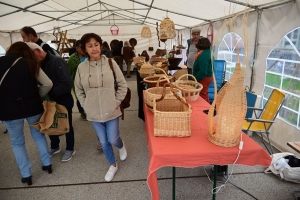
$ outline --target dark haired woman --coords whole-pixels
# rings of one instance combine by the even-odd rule
[[[5,56],[0,57],[0,109],[0,118],[8,129],[14,155],[22,176],[21,182],[31,185],[32,183],[31,166],[25,146],[24,130],[24,120],[27,120],[28,124],[32,124],[38,122],[43,112],[43,108],[41,99],[49,92],[52,86],[51,81],[40,68],[40,66],[33,60],[35,59],[33,51],[29,48],[27,44],[23,42],[16,42],[10,46]],[[48,151],[48,147],[45,135],[41,133],[35,128],[30,126],[31,135],[35,142],[39,151],[42,164],[42,169],[52,173],[50,155]],[[38,88],[38,81],[40,85]]]
[[[112,57],[111,53],[112,54],[110,50],[109,46],[107,42],[103,42],[101,50],[101,54],[106,56],[107,58],[111,58]]]
[[[208,95],[208,88],[213,79],[212,76],[212,64],[213,60],[211,58],[211,54],[210,47],[211,49],[211,44],[208,38],[203,37],[198,40],[196,46],[199,51],[196,53],[195,57],[195,61],[193,67],[193,74],[198,82],[203,85],[203,88],[200,93],[200,96],[209,103],[210,103]]]
[[[111,181],[118,169],[118,167],[113,150],[112,145],[116,146],[119,150],[120,160],[125,160],[127,156],[127,152],[124,143],[120,137],[119,124],[119,117],[121,116],[120,105],[122,101],[125,97],[127,92],[127,84],[123,75],[119,67],[115,61],[111,59],[116,80],[115,80],[109,64],[109,59],[101,53],[102,40],[96,33],[89,33],[82,36],[81,41],[81,49],[87,54],[88,58],[78,66],[78,67],[75,79],[75,89],[78,99],[86,112],[88,121],[92,121],[92,124],[101,144],[104,153],[110,165],[109,169],[105,176],[105,181]],[[117,85],[117,92],[115,89],[115,81]]]

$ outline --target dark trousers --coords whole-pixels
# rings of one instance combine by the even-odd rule
[[[79,101],[78,99],[76,102],[78,109],[80,113],[84,113],[84,110]]]
[[[68,118],[69,122],[70,130],[69,132],[65,134],[66,140],[66,150],[73,151],[74,149],[74,140],[75,142],[74,136],[74,132],[72,124],[72,109],[74,105],[74,101],[72,96],[70,96],[59,102],[58,103],[65,106],[68,112]],[[60,141],[59,136],[49,136],[49,137],[51,141],[51,149],[55,149],[59,148],[59,145]]]
[[[123,57],[121,56],[114,56],[114,59],[119,66],[122,72],[123,72]]]

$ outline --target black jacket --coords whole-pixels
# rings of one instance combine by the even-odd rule
[[[12,67],[5,77],[0,87],[0,120],[4,121],[11,120],[20,119],[29,117],[34,116],[43,112],[42,102],[40,98],[36,80],[32,80],[26,60],[22,58]],[[19,56],[17,55],[11,54],[6,56],[0,57],[0,81],[7,70]]]
[[[45,73],[53,83],[53,87],[52,88],[48,94],[50,98],[60,104],[64,105],[63,101],[67,98],[71,97],[72,98],[71,92],[72,86],[72,81],[69,69],[67,64],[63,58],[56,56],[53,55],[48,52],[46,56],[44,61],[40,64],[42,68]]]

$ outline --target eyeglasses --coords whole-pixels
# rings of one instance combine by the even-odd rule
[[[90,78],[91,80],[92,76],[90,72],[90,62],[89,65],[89,77],[88,78],[89,88],[102,88],[103,86],[103,80],[102,65],[102,60],[101,62],[101,75],[102,85],[100,86],[92,86],[91,83]]]

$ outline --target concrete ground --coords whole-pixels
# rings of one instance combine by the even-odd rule
[[[60,137],[62,151],[58,154],[54,155],[52,159],[53,167],[53,173],[49,174],[41,170],[41,166],[37,149],[29,133],[28,125],[25,122],[25,129],[26,145],[32,167],[33,186],[28,186],[20,182],[21,176],[13,155],[8,134],[2,134],[4,127],[0,123],[0,200],[82,200],[115,200],[119,199],[130,200],[147,200],[152,198],[146,182],[148,169],[149,159],[144,128],[144,122],[137,117],[138,103],[135,75],[128,79],[128,85],[132,91],[132,96],[131,107],[125,110],[125,120],[120,122],[121,137],[124,139],[128,153],[128,158],[122,162],[118,160],[119,169],[112,182],[105,182],[104,177],[109,165],[102,152],[97,151],[98,141],[95,133],[90,122],[81,120],[76,106],[74,106],[73,121],[75,136],[75,145],[76,153],[70,161],[66,162],[61,162],[61,158],[64,152],[65,146],[65,136]],[[233,173],[226,185],[217,194],[217,199],[228,200],[241,199],[246,200],[250,199],[269,200],[293,200],[293,191],[300,190],[299,184],[283,181],[271,174],[264,174],[265,168],[260,166],[251,167],[237,165],[228,167],[230,173],[233,167]],[[176,199],[181,200],[207,200],[212,199],[212,184],[206,174],[204,169],[206,169],[208,175],[211,175],[211,166],[190,169],[186,168],[177,168]],[[172,167],[165,167],[158,170],[157,174],[161,198],[163,200],[167,200],[172,199]],[[253,134],[253,139],[261,144],[259,136]],[[118,157],[118,150],[114,148],[117,159]],[[236,186],[240,187],[243,191],[237,188]]]

